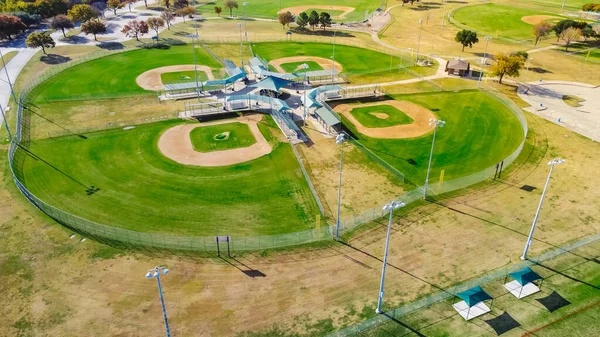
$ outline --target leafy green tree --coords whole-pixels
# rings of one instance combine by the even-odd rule
[[[319,22],[324,31],[327,28],[325,27],[330,27],[332,23],[331,17],[329,13],[325,12],[321,12],[319,18]]]
[[[477,33],[469,30],[464,30],[464,29],[456,33],[455,40],[455,41],[461,43],[462,45],[462,50],[464,53],[464,49],[467,45],[468,46],[472,49],[472,45],[479,42],[479,40],[477,36]]]
[[[81,25],[81,29],[86,35],[91,34],[93,34],[95,42],[96,40],[97,42],[97,34],[101,34],[106,32],[106,26],[100,20],[96,19],[92,20],[89,20],[85,22]]]
[[[523,66],[523,61],[522,57],[517,55],[511,56],[503,54],[497,54],[494,59],[497,62],[491,67],[491,72],[493,76],[499,76],[499,83],[501,84],[504,76],[506,75],[514,77],[518,77]]]
[[[309,23],[309,18],[307,13],[305,12],[301,12],[296,19],[296,23],[301,29],[305,29],[305,28]]]
[[[66,14],[69,7],[69,2],[65,0],[35,0],[35,4],[37,11],[42,17],[46,18],[53,17],[60,14]]]
[[[26,29],[26,25],[17,17],[12,15],[8,15],[0,14],[0,38],[6,38],[12,41],[12,35],[17,33]]]
[[[308,22],[312,29],[314,30],[314,27],[318,25],[319,23],[319,15],[316,11],[312,10],[308,18]]]
[[[17,17],[28,27],[32,25],[36,25],[40,23],[42,20],[41,16],[38,14],[32,14],[25,12],[19,11],[21,12],[15,12],[11,14]]]
[[[41,47],[44,54],[47,55],[46,48],[51,48],[55,47],[55,43],[51,36],[50,36],[48,32],[33,32],[27,36],[25,43],[28,47],[33,48]]]
[[[63,34],[64,38],[65,36],[66,38],[65,29],[70,29],[74,28],[74,25],[72,21],[66,15],[62,14],[55,16],[50,22],[50,27],[56,30],[61,30]]]
[[[222,8],[218,6],[216,6],[214,7],[214,11],[218,16],[219,18],[222,11]]]
[[[97,14],[92,7],[86,4],[78,4],[73,6],[69,11],[68,9],[67,16],[74,22],[81,22],[83,23],[88,21],[97,17]]]
[[[120,0],[108,0],[107,3],[107,8],[109,8],[113,10],[114,15],[118,14],[116,13],[117,9],[120,9],[124,7],[124,4],[121,3]]]
[[[580,21],[578,22],[573,20],[567,19],[566,20],[562,20],[555,24],[552,29],[554,32],[557,38],[557,42],[561,41],[561,36],[563,32],[572,27],[581,30],[588,26],[588,23],[584,21]]]
[[[591,38],[595,38],[597,35],[596,31],[590,26],[588,24],[588,26],[581,30],[582,35],[586,41]]]
[[[278,20],[281,25],[282,23],[282,25],[285,30],[285,28],[286,24],[289,28],[289,24],[294,22],[296,20],[295,19],[292,13],[288,11],[287,12],[283,12],[278,14]]]
[[[526,51],[517,51],[510,54],[512,56],[518,56],[522,58],[523,62],[525,62],[528,58],[529,55],[528,54]]]
[[[237,9],[239,8],[237,1],[233,0],[226,0],[224,4],[224,7],[228,9],[229,9],[230,13],[230,17],[232,17],[232,11],[234,8]]]

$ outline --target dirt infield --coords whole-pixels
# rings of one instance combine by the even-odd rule
[[[199,124],[188,124],[176,126],[165,131],[158,140],[158,147],[162,154],[171,159],[181,164],[199,166],[224,166],[236,164],[252,160],[268,154],[272,151],[272,147],[266,140],[259,130],[257,124],[263,117],[259,114],[249,114],[238,118]],[[189,133],[195,128],[212,125],[232,123],[233,122],[240,122],[248,125],[253,134],[256,139],[256,143],[250,146],[241,148],[227,150],[208,152],[199,152],[194,150]]]
[[[174,66],[168,66],[152,69],[145,72],[139,75],[136,79],[136,83],[142,88],[146,90],[150,90],[154,91],[158,90],[162,90],[164,85],[161,80],[161,74],[171,72],[190,71],[194,71],[194,65],[178,65]],[[211,68],[207,66],[201,65],[197,65],[196,68],[200,71],[205,72],[209,81],[214,79]]]
[[[433,129],[429,124],[429,119],[436,117],[431,111],[423,107],[413,103],[405,101],[388,100],[379,102],[360,104],[340,104],[333,109],[343,115],[356,127],[359,132],[366,136],[375,138],[392,139],[415,138],[423,135],[429,132]],[[362,125],[350,112],[352,109],[360,107],[378,106],[381,105],[390,105],[405,113],[415,121],[410,124],[399,125],[381,128],[368,128]]]
[[[286,72],[281,66],[282,64],[299,62],[308,61],[312,61],[318,64],[325,70],[331,70],[332,66],[332,61],[328,59],[320,57],[308,56],[295,56],[291,57],[288,57],[276,59],[269,62],[278,72],[284,73]],[[336,71],[342,72],[343,68],[342,65],[335,61],[334,66]]]
[[[333,16],[334,19],[341,19],[346,17],[350,13],[356,9],[354,7],[342,6],[318,5],[306,5],[304,6],[297,6],[281,9],[278,13],[290,11],[289,12],[296,16],[301,13],[306,11],[314,9],[315,10],[319,9],[324,10],[336,10],[343,11],[342,15],[337,16]]]
[[[530,16],[525,16],[521,18],[522,21],[528,24],[535,25],[541,22],[549,19],[553,19],[557,18],[558,19],[559,18],[555,16],[543,15],[534,15]]]

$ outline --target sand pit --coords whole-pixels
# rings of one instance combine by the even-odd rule
[[[375,138],[390,139],[396,139],[413,138],[421,136],[433,130],[433,127],[429,126],[429,118],[437,118],[431,111],[423,107],[413,103],[405,101],[388,100],[379,102],[360,104],[340,104],[333,109],[339,113],[344,115],[357,129],[363,135]],[[368,128],[361,124],[350,112],[352,109],[360,107],[378,106],[379,105],[391,105],[403,112],[415,121],[410,124],[399,125],[381,128]]]
[[[181,164],[199,166],[224,166],[237,164],[252,160],[268,154],[272,151],[272,147],[266,140],[259,130],[257,124],[264,117],[259,114],[249,114],[238,118],[199,124],[188,124],[176,126],[165,131],[158,140],[158,147],[163,155]],[[190,132],[195,128],[212,125],[232,123],[237,122],[247,124],[256,139],[256,143],[250,146],[241,148],[227,150],[207,152],[194,151],[190,136]]]
[[[194,69],[194,65],[178,65],[174,66],[168,66],[152,69],[145,72],[141,74],[136,78],[136,82],[140,87],[144,89],[153,91],[162,90],[164,85],[161,80],[161,74],[170,72],[193,71]],[[196,67],[198,71],[205,72],[209,81],[214,79],[211,68],[207,66],[201,65],[197,65]]]
[[[320,57],[306,56],[294,56],[292,57],[288,57],[276,59],[269,62],[278,72],[283,73],[287,72],[281,67],[282,64],[299,62],[312,61],[318,64],[325,70],[331,70],[332,66],[332,61],[328,59]],[[338,73],[342,72],[343,68],[337,61],[334,64],[335,69]],[[309,71],[312,69],[308,69]]]
[[[543,21],[545,21],[551,19],[560,19],[559,17],[546,15],[533,15],[531,16],[525,16],[521,18],[522,21],[526,23],[531,25],[535,25]]]
[[[296,16],[299,14],[308,10],[322,10],[326,12],[328,10],[334,10],[343,11],[342,15],[333,16],[334,19],[341,19],[346,17],[350,13],[356,9],[354,7],[342,6],[320,5],[307,5],[305,6],[297,6],[281,9],[278,13],[290,11],[289,12]]]

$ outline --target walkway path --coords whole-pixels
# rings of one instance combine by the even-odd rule
[[[0,72],[0,104],[4,109],[8,104],[9,100],[12,99],[11,90],[7,77],[7,72],[9,79],[13,84],[26,63],[37,53],[38,49],[23,48],[25,49],[20,49],[19,53],[6,64],[6,68]],[[0,126],[3,122],[2,117],[0,114]]]

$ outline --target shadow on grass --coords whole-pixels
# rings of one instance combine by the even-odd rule
[[[71,60],[71,58],[60,55],[54,54],[49,54],[40,57],[40,61],[44,63],[53,65],[65,63]]]

